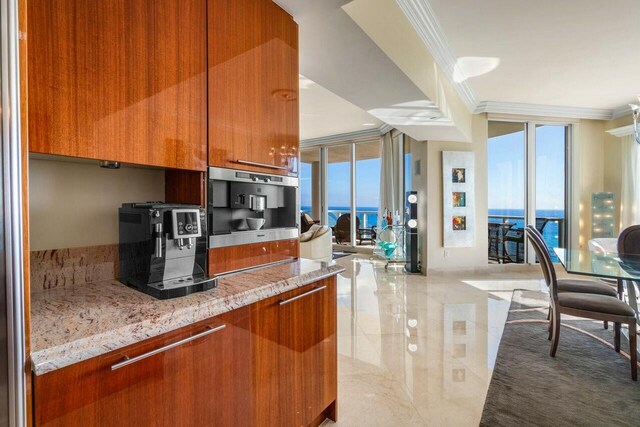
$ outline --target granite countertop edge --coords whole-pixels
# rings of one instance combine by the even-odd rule
[[[214,296],[210,299],[202,301],[196,301],[191,305],[185,306],[157,317],[130,324],[102,333],[85,337],[51,347],[32,352],[30,356],[32,372],[37,376],[41,375],[96,357],[157,336],[257,302],[338,274],[344,271],[344,267],[334,264],[317,270],[280,280],[267,284],[235,293],[229,296]]]

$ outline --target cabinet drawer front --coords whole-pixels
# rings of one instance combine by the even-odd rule
[[[256,425],[273,425],[275,419],[282,425],[309,425],[315,422],[322,413],[336,401],[337,395],[337,310],[336,277],[331,277],[258,303],[252,313],[252,344],[255,362],[254,382],[259,385],[256,390],[254,421]],[[274,406],[273,401],[283,402]]]
[[[37,426],[108,426],[129,425],[150,426],[211,425],[226,420],[230,426],[235,419],[249,422],[251,415],[250,405],[246,405],[246,396],[251,390],[249,375],[243,376],[237,373],[250,371],[249,344],[250,334],[249,311],[248,306],[217,317],[65,368],[34,378],[35,420]],[[216,390],[215,398],[211,397],[211,390]],[[129,360],[136,362],[121,365]]]
[[[299,257],[299,239],[292,239],[290,240],[284,240],[234,246],[221,248],[209,249],[209,274],[218,274],[275,262],[290,260]]]

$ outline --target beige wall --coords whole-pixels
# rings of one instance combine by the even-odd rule
[[[573,210],[572,233],[572,246],[586,249],[591,236],[592,216],[592,205],[591,201],[592,193],[604,191],[615,193],[616,217],[616,233],[619,232],[620,195],[621,191],[623,154],[620,139],[606,132],[608,130],[628,125],[632,123],[631,115],[623,118],[609,121],[581,120],[575,127],[573,154],[573,197],[572,206]]]
[[[422,183],[426,188],[426,211],[421,205],[420,222],[426,225],[426,231],[420,230],[423,237],[422,242],[422,257],[423,271],[438,269],[451,269],[463,267],[473,267],[486,266],[488,262],[487,244],[488,230],[486,225],[488,212],[487,177],[487,147],[488,123],[486,114],[473,115],[472,126],[472,143],[449,142],[443,141],[429,141],[425,143],[427,163],[422,165]],[[476,233],[474,246],[467,248],[443,248],[443,214],[442,173],[442,151],[473,151],[475,155],[475,197]]]
[[[586,249],[591,236],[592,216],[592,205],[591,201],[592,193],[604,191],[604,158],[605,154],[604,145],[604,121],[590,120],[582,120],[573,127],[572,169],[572,179],[571,247]]]
[[[118,218],[117,209],[124,202],[134,202],[156,200],[164,200],[164,174],[162,170],[124,167],[118,170],[101,169],[95,162],[85,163],[45,159],[30,159],[29,170],[30,212],[30,240],[31,250],[39,250],[89,246],[118,243]]]
[[[605,132],[604,139],[604,191],[615,193],[616,219],[616,233],[620,232],[619,226],[620,216],[620,200],[622,185],[622,172],[623,158],[621,138],[610,134],[606,132],[608,130],[629,125],[633,123],[632,116],[629,116],[606,122],[604,126]]]

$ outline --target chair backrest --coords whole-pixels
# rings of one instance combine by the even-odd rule
[[[536,227],[535,225],[536,230],[542,233],[546,225],[549,221],[548,219],[544,218],[536,218]]]
[[[632,225],[623,230],[618,238],[617,246],[618,252],[621,255],[629,254],[630,255],[640,255],[640,225]]]
[[[351,231],[351,216],[349,212],[340,216],[337,221],[335,227],[335,235],[337,243],[347,242],[351,241],[350,235]],[[360,228],[359,227],[359,219],[360,218],[356,217],[356,229]]]
[[[532,227],[531,226],[530,232],[534,234],[543,245],[543,247],[546,253],[549,254],[551,253],[542,233],[536,226],[536,228]]]
[[[557,293],[557,278],[556,274],[547,245],[541,237],[541,235],[537,229],[531,225],[526,226],[526,232],[539,260],[545,279],[545,281],[549,289],[551,296],[552,304],[556,304],[558,298]]]
[[[308,220],[310,219],[309,215],[302,213],[301,214],[300,220],[301,227],[300,225],[301,231],[302,233],[307,232],[313,224],[313,221]]]

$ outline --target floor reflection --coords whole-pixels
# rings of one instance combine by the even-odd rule
[[[338,425],[478,425],[502,332],[507,316],[513,289],[541,289],[539,270],[523,268],[521,272],[497,273],[480,272],[456,276],[433,276],[405,275],[401,269],[384,271],[384,263],[357,256],[337,260],[348,269],[338,279],[339,421]]]

